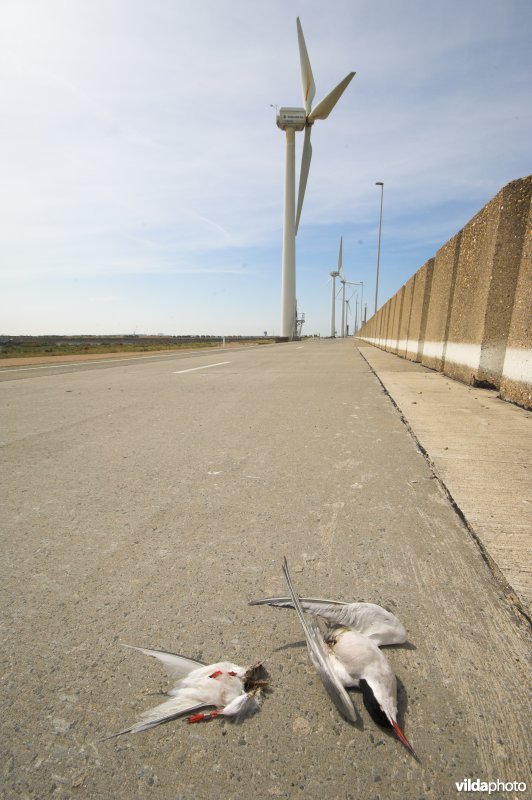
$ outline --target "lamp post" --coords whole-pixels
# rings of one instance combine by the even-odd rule
[[[375,313],[377,312],[378,296],[379,269],[380,263],[381,234],[382,222],[383,196],[383,192],[384,182],[376,182],[375,186],[377,185],[381,187],[380,217],[379,226],[378,246],[377,263],[376,277],[375,298]]]

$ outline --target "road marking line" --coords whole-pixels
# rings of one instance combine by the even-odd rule
[[[0,372],[6,372],[25,371],[43,369],[56,369],[62,367],[83,366],[95,364],[119,363],[126,361],[139,361],[143,359],[147,359],[175,357],[173,353],[159,354],[139,356],[134,356],[122,358],[102,359],[90,359],[80,362],[62,362],[55,364],[37,365],[39,366],[6,367],[0,368]],[[202,351],[193,351],[198,354]]]
[[[9,372],[63,368],[75,366],[82,366],[94,364],[117,363],[127,361],[139,361],[143,359],[167,358],[174,357],[181,354],[185,359],[196,354],[205,354],[205,350],[192,350],[182,352],[158,354],[126,357],[122,358],[102,359],[91,359],[80,362],[62,362],[55,364],[49,364],[34,366],[4,367],[0,367],[0,373]],[[246,350],[252,350],[276,345],[274,344],[251,346],[247,347]],[[220,348],[227,351],[232,348]],[[239,350],[236,352],[241,352],[244,350]],[[232,362],[223,362],[227,364]]]
[[[173,374],[181,374],[185,373],[209,368],[223,365],[233,363],[230,361],[223,362],[219,362],[211,364],[200,366],[195,368],[191,368],[174,372]]]

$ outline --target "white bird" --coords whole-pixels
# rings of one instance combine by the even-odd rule
[[[332,700],[343,717],[351,722],[356,722],[357,716],[351,699],[344,687],[361,688],[366,707],[378,723],[392,727],[400,741],[415,755],[413,748],[397,722],[397,681],[389,663],[379,648],[379,644],[403,643],[406,639],[406,633],[403,626],[395,616],[378,605],[361,603],[347,604],[316,599],[300,600],[293,586],[285,557],[283,564],[283,570],[291,598],[270,598],[250,603],[295,608],[303,628],[311,660]],[[324,639],[316,619],[313,615],[318,615],[332,623]]]
[[[168,652],[135,647],[124,645],[161,661],[172,677],[177,677],[178,681],[169,692],[170,699],[159,705],[144,712],[137,723],[126,729],[105,738],[108,739],[127,733],[137,733],[186,715],[190,724],[212,719],[218,716],[228,717],[236,722],[240,722],[260,710],[262,692],[269,684],[268,674],[261,662],[246,669],[226,660],[206,666],[201,662]],[[202,709],[214,709],[206,712]]]

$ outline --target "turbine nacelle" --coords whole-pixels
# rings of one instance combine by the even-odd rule
[[[284,107],[279,109],[276,121],[278,127],[282,130],[292,129],[296,131],[303,131],[307,123],[307,115],[305,109],[299,108]]]

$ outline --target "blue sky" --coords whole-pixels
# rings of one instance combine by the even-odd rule
[[[195,0],[4,0],[0,5],[0,101],[4,119],[0,131],[0,277],[0,334],[76,333],[257,334],[279,332],[284,163],[284,134],[276,128],[274,106],[302,106],[295,16],[300,16],[316,84],[316,103],[352,69],[358,73],[329,118],[313,127],[313,158],[297,242],[297,293],[299,309],[307,314],[304,332],[328,335],[330,314],[329,271],[336,266],[340,234],[344,242],[344,268],[350,280],[364,282],[369,311],[373,311],[380,195],[376,180],[385,182],[379,302],[380,306],[506,183],[530,173],[532,47],[532,4],[527,0],[352,0],[307,1]],[[297,162],[301,156],[302,134],[296,135]]]

